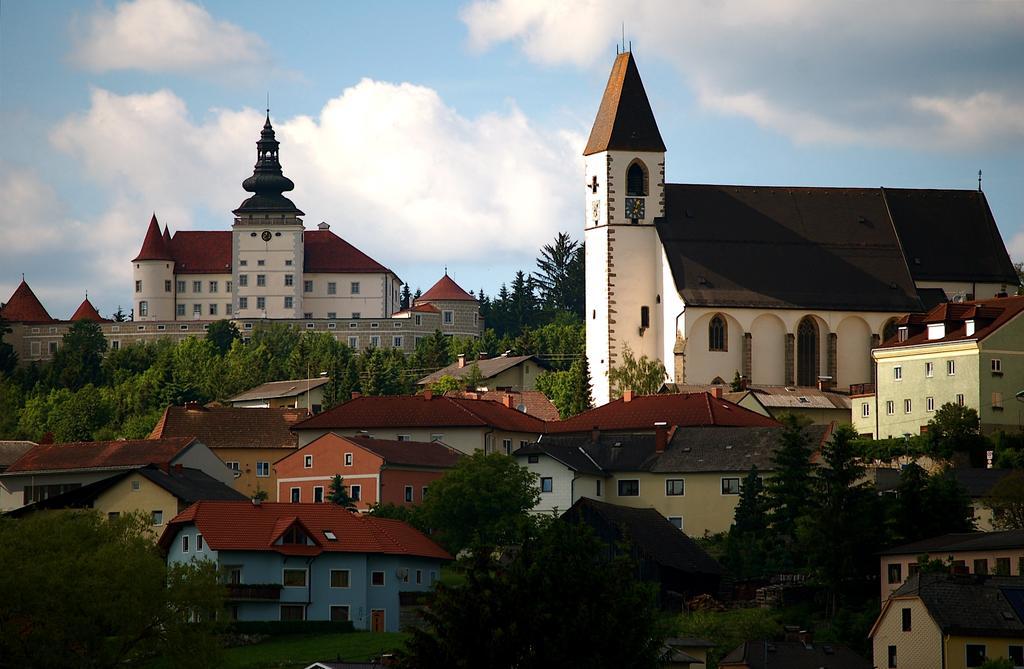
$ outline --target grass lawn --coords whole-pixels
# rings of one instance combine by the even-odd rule
[[[339,656],[346,661],[365,661],[384,652],[400,649],[409,635],[402,633],[384,633],[355,632],[346,634],[304,635],[291,635],[276,637],[259,644],[228,649],[224,651],[222,667],[226,669],[300,669],[317,660],[334,660]]]

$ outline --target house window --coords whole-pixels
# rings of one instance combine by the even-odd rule
[[[350,588],[350,570],[330,570],[330,588]]]
[[[139,301],[139,312],[140,316],[148,316],[148,301]]]
[[[888,646],[888,664],[887,666],[891,669],[897,668],[897,653],[895,644]]]
[[[639,480],[620,480],[618,483],[618,496],[639,496]]]
[[[991,361],[991,370],[993,374],[1002,374],[1001,364],[1001,360],[993,358]]]
[[[400,442],[405,441],[411,441],[411,435],[405,434],[398,434],[400,435],[396,435],[396,440]]]
[[[1003,409],[1003,396],[1001,392],[997,391],[993,391],[991,398],[991,405],[993,409]]]
[[[185,304],[179,304],[181,303],[177,304],[176,305],[176,315],[179,316],[185,316]]]
[[[350,496],[353,501],[361,501],[361,485],[350,485]]]
[[[290,259],[286,259],[284,262],[285,266],[288,267],[293,266],[293,261]]]
[[[360,282],[351,282],[350,287],[350,294],[355,295],[360,294]]]
[[[257,461],[257,477],[262,478],[269,477],[269,461]]]
[[[512,451],[512,443],[513,443],[512,439],[503,439],[502,442],[504,453],[507,455],[511,455]]]
[[[995,575],[1000,576],[1010,576],[1010,558],[1006,557],[1000,557],[996,559]]]
[[[403,336],[393,336],[393,348],[401,348],[403,344]]]
[[[684,479],[666,479],[666,496],[680,496],[684,495]]]
[[[956,394],[955,399],[956,403],[960,406],[964,406],[965,402],[964,395],[962,394]]]
[[[862,405],[862,417],[869,417],[870,415],[870,404],[867,402],[863,402]]]
[[[202,305],[200,304],[193,304],[193,315],[196,316],[201,316],[202,314]]]
[[[934,412],[935,408],[934,397],[926,397],[926,410],[929,412]]]
[[[888,400],[890,401],[886,401],[886,411],[887,415],[895,415],[895,406],[894,401]]]
[[[980,667],[986,662],[987,649],[986,645],[982,644],[966,644],[966,667]]]
[[[711,320],[708,327],[708,351],[727,351],[726,323],[724,319],[721,315],[716,315]]]
[[[294,275],[290,274],[286,274],[284,277],[284,284],[286,287],[290,287],[294,285]]]
[[[294,305],[293,296],[284,296],[284,308],[288,309],[292,309]]]
[[[131,491],[134,492],[138,492],[141,488],[141,484],[140,480],[134,478],[131,482]]]
[[[650,327],[650,313],[649,306],[641,306],[640,313],[640,328],[646,329]]]
[[[57,352],[58,348],[58,343],[56,342],[50,341],[52,342],[48,342],[48,346],[49,354],[53,355]]]
[[[602,482],[599,478],[595,483],[596,483],[596,488],[595,492],[597,497],[601,497],[602,495]]]
[[[413,486],[407,484],[404,488],[404,498],[405,502],[414,502],[414,491]]]
[[[40,342],[36,341],[32,341],[30,344],[30,356],[36,357],[40,355],[41,346]]]
[[[282,604],[280,607],[280,621],[300,621],[305,619],[305,606],[301,605],[287,604]]]
[[[201,533],[197,533],[196,538],[196,551],[204,551],[204,546],[203,536]]]
[[[186,292],[186,281],[182,280],[176,280],[176,286],[177,292],[182,293]]]
[[[158,526],[163,524],[163,514],[162,510],[152,510],[151,516],[152,524]],[[197,550],[201,550],[201,545],[197,543]]]
[[[138,293],[142,292],[142,281],[140,280],[136,280],[135,283],[135,292]]]
[[[361,317],[361,312],[352,312],[351,317],[353,319],[360,319]],[[350,323],[348,327],[353,328],[357,327],[357,323]]]
[[[973,560],[973,566],[975,574],[988,574],[988,560],[984,558]]]
[[[375,348],[379,347],[380,343],[380,337],[375,335],[370,337],[370,347]]]
[[[947,371],[947,375],[955,375],[956,369],[955,360],[947,360],[946,365]]]
[[[425,500],[427,498],[428,490],[428,486],[423,486],[421,490],[421,500]]]
[[[902,564],[896,563],[888,565],[887,570],[888,584],[898,584],[902,582]]]
[[[443,313],[443,323],[446,325],[451,325],[454,320],[454,312],[450,310],[444,310]]]
[[[290,495],[291,503],[299,503],[301,499],[301,489],[298,487],[292,487],[290,490]]]
[[[444,436],[443,434],[436,434],[436,433],[430,435],[430,441],[433,442],[443,442]]]
[[[894,380],[898,381],[902,380],[902,366],[895,366],[893,369],[893,374]]]
[[[239,297],[239,309],[248,309],[248,298],[246,297]]]
[[[266,305],[266,301],[265,297],[257,297],[256,302],[256,306],[258,310],[265,310]]]
[[[740,492],[740,479],[736,477],[721,478],[721,495],[738,495]]]
[[[265,287],[266,285],[266,275],[262,274],[257,274],[257,287]]]
[[[170,280],[165,280],[164,282],[165,292],[172,292],[172,281]]]
[[[533,464],[539,463],[539,455],[535,454],[527,455],[527,459],[528,463]]]
[[[327,295],[337,295],[337,286],[336,282],[327,282]]]
[[[926,377],[933,377],[934,373],[934,362],[926,362],[925,365]]]
[[[209,281],[209,292],[212,293],[217,293],[218,291],[218,282],[216,281]]]
[[[330,605],[330,618],[331,622],[342,622],[350,620],[350,607],[347,605]]]
[[[193,281],[192,284],[192,292],[197,293],[201,293],[202,281]]]
[[[225,292],[231,293],[232,291],[233,286],[233,282],[229,280],[225,282]]]
[[[305,587],[307,580],[307,569],[287,569],[283,569],[282,583],[284,587]]]
[[[209,307],[209,315],[210,315],[214,316],[218,314],[218,305],[216,304],[210,304]]]
[[[225,465],[234,472],[238,473],[240,470],[240,465],[238,461],[225,461]]]
[[[422,324],[422,316],[418,314],[414,316],[415,324],[416,325],[418,326]]]
[[[901,610],[902,618],[902,631],[907,632],[911,631],[911,608],[904,608]]]
[[[309,293],[313,292],[313,280],[304,280],[303,284],[304,288],[304,292]]]
[[[353,464],[353,454],[351,453],[345,453],[344,456],[344,465],[347,466],[352,466]]]
[[[118,340],[111,340],[111,349],[114,350],[119,350],[120,348],[120,341]]]
[[[541,491],[543,493],[549,493],[553,491],[553,481],[552,477],[541,477],[540,481]]]
[[[241,287],[247,287],[248,285],[248,276],[245,274],[240,274],[238,278],[240,288]]]
[[[314,503],[324,503],[324,486],[314,486]]]
[[[385,585],[385,571],[371,571],[371,586],[380,587]]]
[[[359,340],[358,336],[348,336],[348,346],[353,349],[357,349]]]
[[[1009,658],[1015,669],[1022,667],[1024,667],[1024,646],[1020,645],[1010,645],[1008,648],[1009,653]]]
[[[905,414],[910,414],[912,411],[912,400],[910,399],[905,399],[904,402],[904,410]]]
[[[189,535],[185,534],[187,535],[182,535],[181,540],[181,553],[189,553]]]
[[[668,516],[667,518],[668,522],[681,531],[683,528],[683,518],[680,516]]]
[[[422,584],[422,571],[421,569],[417,569],[415,573],[415,582],[418,584]]]
[[[312,468],[313,464],[313,455],[304,455],[304,468],[308,469]]]

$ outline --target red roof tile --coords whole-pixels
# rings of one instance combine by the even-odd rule
[[[401,396],[361,397],[346,402],[294,426],[294,429],[364,429],[394,427],[490,427],[513,432],[542,433],[546,431],[545,421],[504,406],[498,402],[486,400],[474,400],[432,395],[431,400],[424,395],[406,395]]]
[[[899,336],[894,336],[882,344],[881,348],[891,348],[967,340],[982,340],[1024,312],[1024,295],[958,303],[944,303],[936,306],[925,315],[911,314],[900,319],[899,325],[909,327],[908,338],[900,342]],[[945,334],[942,338],[929,339],[928,324],[941,324],[945,324]],[[966,329],[966,320],[975,320],[975,332],[968,336]]]
[[[477,399],[490,400],[503,403],[506,396],[510,396],[512,408],[517,409],[521,406],[525,409],[525,413],[545,421],[558,421],[560,417],[557,408],[542,392],[534,390],[520,391],[501,391],[493,390],[484,392],[472,392],[452,391],[445,394],[454,397],[462,397],[468,399]]]
[[[322,439],[339,439],[366,450],[382,458],[385,464],[437,468],[453,468],[463,456],[460,452],[449,446],[436,442],[404,441],[375,439],[361,436],[349,437],[329,433],[313,441],[310,445]],[[298,457],[298,452],[287,457]]]
[[[173,260],[170,249],[167,247],[156,217],[154,213],[151,219],[142,247],[138,255],[131,262],[151,260]]]
[[[371,258],[329,230],[311,230],[304,233],[304,271],[309,273],[324,272],[334,273],[389,272],[387,268]]]
[[[653,430],[655,422],[664,422],[671,426],[685,427],[706,426],[778,427],[779,423],[775,420],[722,399],[715,399],[708,392],[639,396],[633,397],[629,402],[619,399],[566,420],[549,424],[549,433],[585,432],[595,428],[607,431],[637,430],[642,431]]]
[[[0,311],[0,316],[10,322],[51,322],[55,319],[50,316],[29,286],[23,279],[4,307]]]
[[[169,406],[150,434],[149,439],[176,437],[195,437],[211,449],[224,448],[297,448],[297,438],[289,429],[306,415],[304,410],[291,409],[223,407],[207,408],[188,408],[181,406]]]
[[[423,303],[412,305],[413,307],[395,312],[397,314],[412,312],[425,313],[440,313],[440,310],[431,304]]]
[[[210,273],[227,273],[231,271],[232,231],[178,231],[173,236],[170,249],[176,263],[175,272],[179,274]]]
[[[196,440],[191,437],[153,440],[107,441],[91,442],[74,442],[59,444],[38,444],[24,454],[7,469],[6,473],[55,471],[85,469],[114,469],[169,464]]]
[[[86,297],[71,317],[70,320],[73,321],[87,320],[97,322],[105,322],[109,319],[103,319],[94,306]]]
[[[416,300],[417,304],[430,301],[476,301],[476,298],[464,291],[447,273]]]
[[[171,243],[172,241],[168,226],[165,223],[162,236],[166,247],[169,249],[171,248]]]
[[[352,513],[334,504],[314,504],[264,503],[255,505],[249,501],[229,501],[211,500],[197,502],[172,520],[161,537],[160,544],[166,551],[183,525],[193,523],[202,534],[205,542],[214,550],[270,551],[288,554],[314,555],[324,552],[370,553],[415,556],[451,560],[451,556],[425,535],[403,522]],[[273,541],[295,522],[309,531],[318,546],[274,545]],[[338,540],[330,541],[324,534],[325,530],[333,532]]]

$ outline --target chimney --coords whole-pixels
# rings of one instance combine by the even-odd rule
[[[489,355],[487,352],[479,352],[477,355],[477,360],[479,361],[488,359]]]
[[[712,397],[716,399],[722,399],[723,395],[723,390],[721,386],[715,386],[710,389],[709,393]]]
[[[655,432],[655,450],[658,454],[662,453],[666,450],[668,438],[668,434],[667,423],[663,421],[654,422]]]
[[[323,221],[317,225],[319,231],[320,230],[328,230],[330,229],[330,225]]]
[[[464,353],[460,353],[457,357],[457,368],[461,369],[466,366],[466,357]]]
[[[428,401],[432,400],[433,396],[433,394],[432,390],[428,388],[428,389],[424,390],[423,394],[424,400]]]
[[[186,411],[195,412],[202,411],[202,407],[200,406],[198,402],[190,400],[185,403],[185,407]]]
[[[255,497],[250,498],[253,505],[258,507],[261,506],[261,499],[258,497],[253,496]]]
[[[633,391],[630,389],[625,389],[622,396],[623,401],[627,403],[632,401],[633,397]]]
[[[819,377],[817,384],[818,390],[823,391],[828,391],[831,387],[832,377]]]
[[[510,408],[514,408],[514,398],[512,394],[508,393],[504,393],[502,398],[502,402],[505,407]]]
[[[595,444],[599,443],[600,437],[600,428],[596,425],[592,427],[591,434],[591,442]]]
[[[361,397],[361,392],[357,391],[352,391],[351,393],[351,397],[350,397],[352,400],[357,399]]]

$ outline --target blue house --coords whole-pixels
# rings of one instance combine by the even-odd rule
[[[427,592],[439,577],[442,563],[453,558],[429,538],[404,522],[351,513],[333,504],[295,504],[216,500],[197,502],[172,520],[161,537],[160,544],[167,554],[168,563],[209,560],[217,564],[228,586],[228,606],[233,618],[244,621],[267,620],[351,620],[355,628],[376,631],[399,631],[399,592]]]

